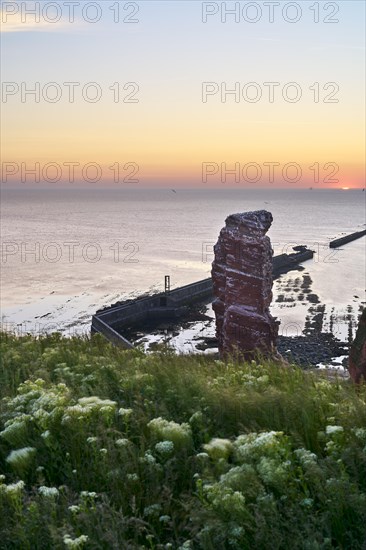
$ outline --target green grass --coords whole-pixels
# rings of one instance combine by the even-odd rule
[[[295,366],[285,367],[264,360],[259,363],[220,362],[204,356],[176,356],[166,350],[147,356],[137,351],[121,352],[98,337],[91,339],[62,339],[59,334],[39,339],[2,335],[2,359],[0,373],[0,548],[39,549],[83,548],[88,549],[196,549],[362,549],[365,542],[366,498],[366,390],[342,379],[328,379],[326,373],[303,371]]]

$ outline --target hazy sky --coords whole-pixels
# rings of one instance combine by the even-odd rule
[[[22,180],[30,187],[39,176],[42,183],[60,186],[69,180],[82,181],[84,185],[118,185],[135,186],[160,185],[196,187],[215,186],[364,187],[365,109],[365,26],[364,1],[313,2],[210,2],[190,1],[88,2],[2,2],[2,179],[8,185]],[[25,10],[37,10],[36,16]],[[224,9],[237,11],[227,15]],[[36,89],[36,96],[26,92]]]

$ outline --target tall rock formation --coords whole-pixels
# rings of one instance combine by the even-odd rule
[[[251,358],[256,350],[266,354],[275,350],[276,341],[279,323],[270,315],[269,308],[272,298],[272,260],[273,252],[270,241],[266,234],[273,220],[272,213],[262,210],[258,211],[230,215],[226,220],[226,226],[221,230],[218,241],[214,248],[215,257],[212,267],[213,286],[215,299],[213,305],[216,317],[216,332],[219,344],[219,352],[222,357],[234,353],[238,353],[245,358]]]
[[[363,311],[359,321],[355,339],[350,348],[349,363],[348,369],[351,377],[356,383],[366,382],[366,307]]]

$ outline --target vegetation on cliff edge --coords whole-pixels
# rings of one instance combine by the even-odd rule
[[[0,373],[0,548],[9,549],[202,549],[362,549],[365,539],[366,495],[366,387],[357,388],[349,381],[336,378],[330,382],[325,373],[304,371],[295,366],[284,368],[266,361],[247,363],[224,363],[205,356],[176,356],[166,350],[147,356],[137,351],[122,352],[98,337],[87,339],[62,339],[58,334],[42,338],[2,336],[2,359]]]

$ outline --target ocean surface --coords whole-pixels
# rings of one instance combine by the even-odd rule
[[[1,272],[1,308],[2,324],[5,329],[35,333],[59,331],[67,335],[89,332],[92,314],[101,307],[148,292],[164,290],[164,275],[170,275],[172,288],[208,277],[213,259],[213,247],[228,215],[237,212],[261,209],[272,211],[274,221],[269,233],[275,253],[291,252],[294,245],[307,245],[317,252],[313,259],[303,264],[304,270],[290,272],[274,283],[274,299],[271,312],[281,320],[280,333],[286,335],[300,334],[310,310],[320,304],[325,306],[324,331],[331,322],[335,334],[344,339],[350,330],[354,332],[359,311],[365,303],[365,237],[334,251],[329,250],[328,241],[365,228],[365,193],[360,190],[247,190],[113,189],[100,190],[80,189],[57,189],[35,190],[21,188],[1,190]],[[310,277],[312,302],[301,296],[301,281],[305,274]]]

